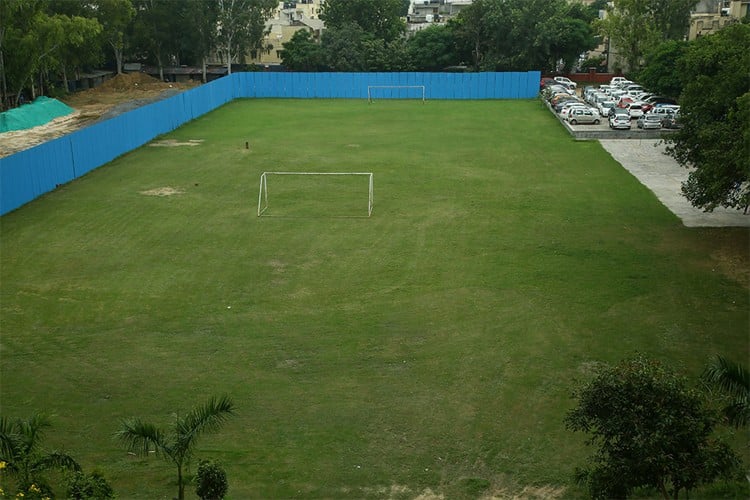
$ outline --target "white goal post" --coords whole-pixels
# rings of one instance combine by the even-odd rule
[[[425,102],[425,86],[423,85],[399,86],[379,85],[367,86],[368,98],[368,103],[373,103],[373,89],[418,89],[415,93],[418,97],[417,98],[421,97],[421,101]]]
[[[373,208],[374,189],[373,176],[373,172],[277,172],[263,172],[260,177],[260,182],[258,200],[258,208],[257,212],[258,218],[265,213],[269,206],[268,197],[269,199],[267,181],[268,176],[276,175],[281,176],[366,176],[368,181],[368,194],[367,217],[371,216]]]

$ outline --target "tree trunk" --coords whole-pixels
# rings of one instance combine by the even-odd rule
[[[182,475],[182,469],[181,465],[178,465],[178,500],[184,500],[184,487]]]
[[[6,108],[7,92],[7,88],[6,77],[4,67],[4,58],[2,49],[0,49],[0,69],[1,83],[2,87],[1,88],[2,96],[0,100],[0,111],[4,111]]]
[[[69,91],[69,83],[68,81],[66,68],[63,64],[62,72],[64,89],[64,94],[67,94]]]
[[[203,83],[207,83],[207,61],[206,63],[207,58],[205,55],[202,59],[202,81]]]

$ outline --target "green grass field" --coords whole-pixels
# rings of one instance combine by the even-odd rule
[[[157,457],[133,458],[112,438],[122,418],[137,415],[160,425],[213,395],[227,394],[235,400],[238,412],[219,433],[201,438],[195,457],[220,460],[228,471],[231,498],[412,498],[428,490],[449,498],[469,498],[536,487],[550,494],[580,495],[570,476],[589,453],[582,435],[567,432],[561,419],[573,403],[570,391],[600,363],[612,363],[641,351],[695,380],[709,357],[717,353],[741,361],[748,359],[748,229],[688,229],[595,142],[574,142],[538,101],[439,101],[245,100],[234,102],[160,139],[203,140],[198,146],[144,147],[1,218],[1,355],[2,415],[19,418],[40,410],[53,416],[54,427],[45,443],[74,455],[87,470],[102,469],[121,498],[170,498],[176,494],[176,468]],[[318,183],[295,198],[269,189],[272,207],[288,207],[287,217],[256,217],[260,173],[279,171],[374,172],[374,209],[371,217],[333,217],[330,210],[367,210],[367,187]],[[748,436],[726,432],[736,448],[748,458]],[[142,194],[165,188],[176,191],[170,197]],[[705,495],[719,495],[721,484]]]

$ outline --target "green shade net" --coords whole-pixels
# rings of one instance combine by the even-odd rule
[[[60,101],[43,96],[40,96],[31,103],[23,105],[0,114],[0,133],[9,131],[29,129],[37,126],[45,124],[58,117],[67,115],[73,112],[73,109]]]

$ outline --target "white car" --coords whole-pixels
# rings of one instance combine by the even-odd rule
[[[566,77],[558,76],[559,77],[554,77],[554,80],[563,85],[571,89],[575,89],[577,88],[577,84]]]
[[[613,77],[610,82],[609,85],[613,87],[617,87],[621,82],[624,82],[628,80],[624,77]]]
[[[597,108],[601,116],[608,116],[611,108],[612,109],[616,107],[616,102],[611,100],[607,100],[605,101],[599,102]]]
[[[631,119],[636,119],[640,117],[644,114],[642,108],[641,102],[635,102],[629,104],[627,108]]]

